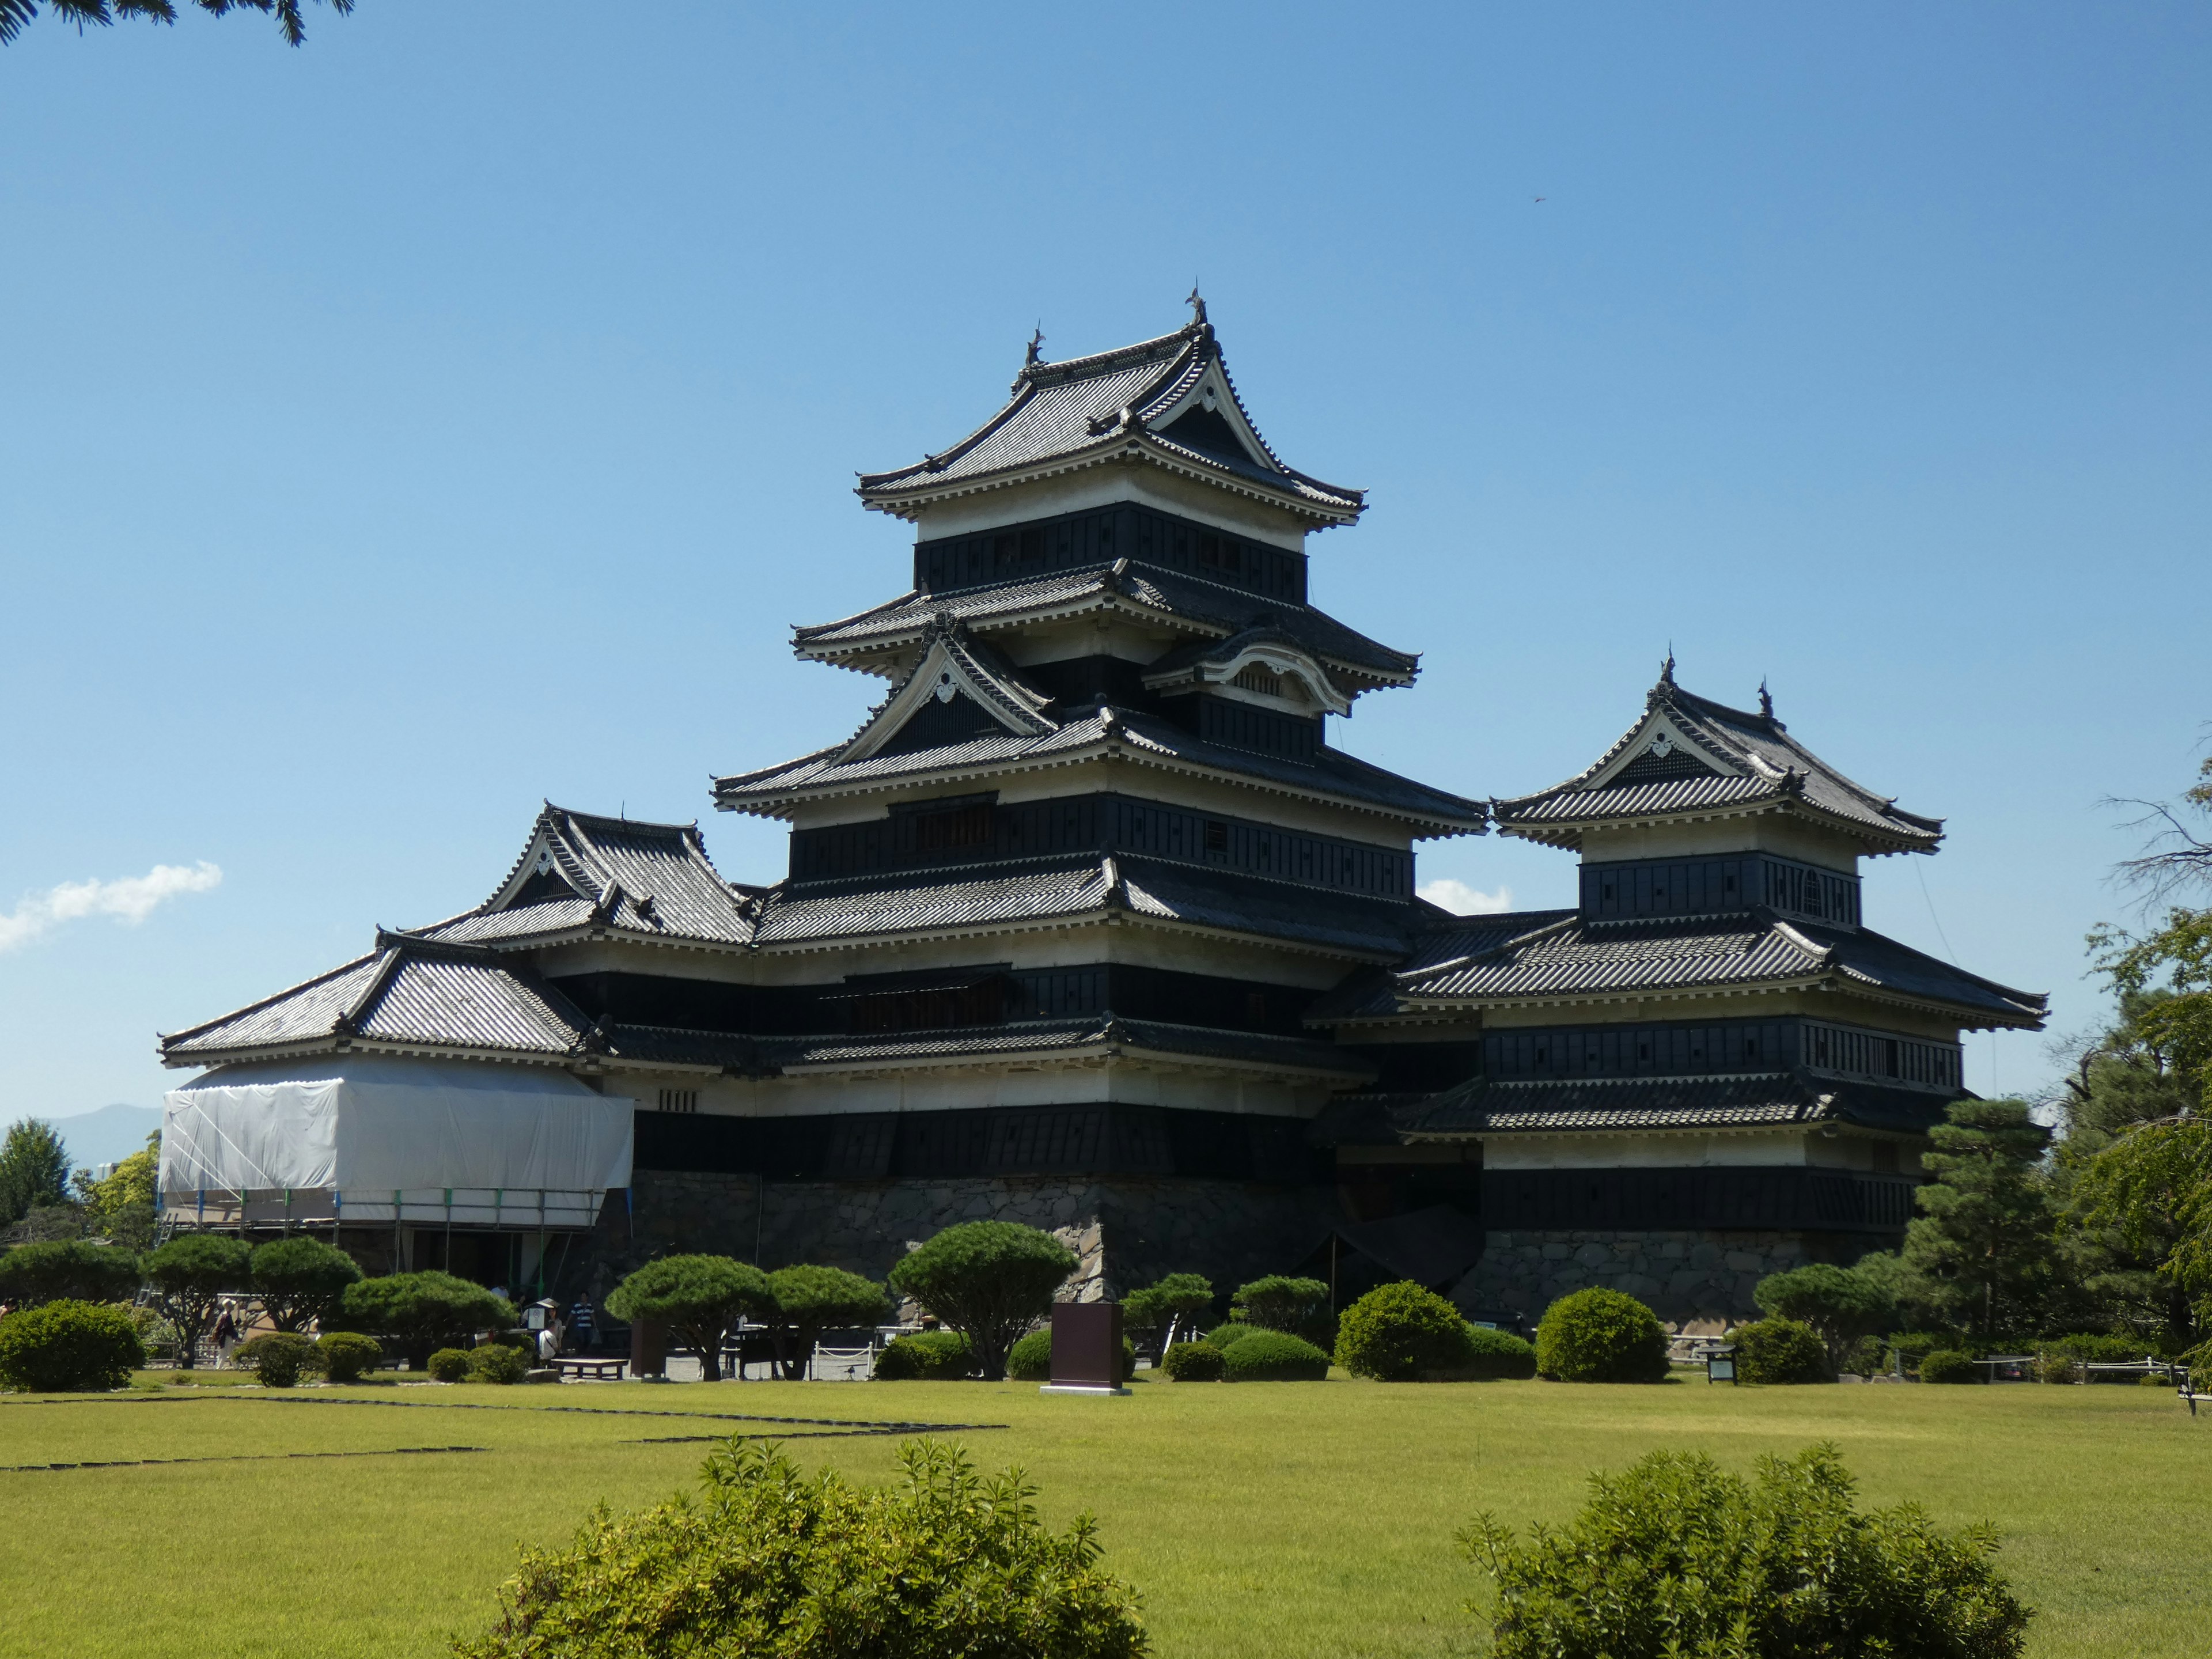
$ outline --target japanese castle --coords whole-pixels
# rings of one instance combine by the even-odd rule
[[[1357,524],[1364,495],[1291,468],[1261,439],[1198,298],[1186,327],[1117,351],[1052,363],[1034,340],[1002,409],[950,447],[860,481],[861,503],[915,526],[911,583],[894,599],[795,635],[801,658],[881,678],[888,692],[859,730],[802,758],[717,779],[713,804],[790,824],[788,872],[768,885],[726,880],[696,829],[545,807],[483,905],[441,922],[378,933],[367,954],[263,1002],[162,1039],[166,1064],[209,1071],[169,1096],[161,1188],[170,1226],[326,1227],[374,1268],[431,1266],[586,1295],[641,1258],[676,1249],[844,1265],[879,1277],[909,1244],[955,1221],[996,1216],[1059,1230],[1081,1248],[1088,1296],[1193,1268],[1225,1286],[1267,1271],[1325,1273],[1346,1296],[1384,1279],[1416,1278],[1478,1311],[1532,1317],[1561,1291],[1601,1282],[1638,1293],[1673,1322],[1741,1316],[1761,1273],[1894,1244],[1908,1216],[1926,1131],[1961,1094],[1960,1031],[2039,1026],[2045,1001],[1920,955],[1863,924],[1858,860],[1936,850],[1942,827],[1841,776],[1790,733],[1761,688],[1757,713],[1693,696],[1667,665],[1625,733],[1582,773],[1535,794],[1477,801],[1381,769],[1331,744],[1328,724],[1364,695],[1413,684],[1417,657],[1364,636],[1310,603],[1309,536]],[[1580,855],[1576,908],[1469,918],[1415,896],[1415,843],[1495,830]]]

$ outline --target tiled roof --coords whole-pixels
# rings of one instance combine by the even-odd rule
[[[1114,609],[1178,625],[1206,640],[1224,640],[1261,625],[1280,631],[1334,671],[1388,684],[1409,684],[1418,669],[1419,656],[1384,647],[1310,605],[1289,603],[1145,562],[1123,559],[1028,578],[943,592],[915,590],[854,617],[794,630],[794,649],[804,657],[830,659],[918,643],[937,616],[949,614],[978,635],[1022,628],[1044,617],[1058,618]]]
[[[1942,1095],[1814,1079],[1790,1071],[1661,1079],[1561,1079],[1529,1082],[1491,1082],[1478,1079],[1440,1093],[1424,1105],[1395,1114],[1401,1132],[1413,1140],[1476,1133],[1655,1131],[1792,1125],[1823,1121],[1846,1121],[1879,1128],[1919,1133],[1942,1120],[1946,1101]]]
[[[1872,852],[1932,851],[1942,837],[1942,820],[1909,813],[1846,777],[1797,743],[1765,702],[1758,714],[1735,709],[1691,694],[1674,684],[1671,659],[1636,723],[1589,768],[1575,778],[1528,796],[1492,800],[1492,810],[1501,831],[1568,847],[1579,847],[1583,829],[1681,815],[1786,809],[1820,818],[1863,837]]]
[[[422,938],[456,943],[512,941],[546,938],[594,928],[661,940],[743,945],[752,938],[748,908],[708,860],[696,824],[665,824],[584,814],[546,804],[521,854],[489,901],[474,910],[415,931]]]
[[[1125,1019],[1105,1015],[945,1030],[764,1040],[763,1048],[780,1066],[823,1068],[1009,1057],[1015,1054],[1078,1052],[1090,1049],[1158,1054],[1352,1078],[1371,1076],[1371,1066],[1331,1044],[1304,1039],[1147,1020]]]
[[[870,506],[893,512],[967,488],[1123,456],[1179,465],[1200,477],[1255,486],[1267,496],[1327,522],[1347,522],[1362,509],[1362,492],[1330,485],[1284,465],[1258,434],[1228,378],[1217,339],[1201,309],[1194,323],[1170,335],[1091,356],[1055,363],[1032,359],[1016,377],[1007,403],[969,436],[913,465],[861,477],[857,491]],[[1211,369],[1241,419],[1232,424],[1224,410],[1201,409],[1200,393]],[[1234,430],[1239,424],[1252,439],[1249,449]],[[1175,422],[1184,415],[1196,417],[1177,429]]]
[[[772,813],[809,796],[865,793],[930,775],[969,772],[994,774],[1021,766],[1065,763],[1108,754],[1273,787],[1282,793],[1325,797],[1437,827],[1430,833],[1480,832],[1483,807],[1326,748],[1310,763],[1214,744],[1155,716],[1126,713],[1111,706],[1084,711],[1052,732],[1034,738],[1007,732],[943,747],[842,763],[843,744],[762,770],[718,779],[714,786],[716,805],[725,810]]]
[[[765,946],[1101,916],[1114,911],[1363,955],[1394,956],[1402,951],[1414,914],[1411,906],[1144,858],[1042,859],[994,863],[969,874],[926,882],[878,877],[793,884],[777,891],[760,914],[759,942]]]
[[[1741,920],[1686,918],[1589,926],[1574,910],[1505,914],[1420,938],[1406,965],[1389,973],[1362,975],[1316,1005],[1310,1020],[1352,1022],[1433,1008],[1636,993],[1722,992],[1785,984],[1825,983],[1937,1005],[1977,1028],[2039,1026],[2046,999],[1981,979],[1868,929],[1837,930],[1754,911]]]
[[[554,1059],[576,1053],[587,1024],[571,1003],[513,960],[470,947],[429,944],[410,936],[385,933],[372,953],[234,1013],[162,1039],[161,1052],[166,1064],[209,1064],[251,1052],[289,1051],[319,1052],[352,1043],[477,1050],[511,1057]]]

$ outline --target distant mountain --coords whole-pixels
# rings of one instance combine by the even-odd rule
[[[35,1111],[15,1113],[14,1120],[37,1116],[52,1124],[64,1141],[71,1169],[89,1168],[117,1162],[143,1149],[148,1136],[159,1129],[162,1115],[160,1108],[115,1103],[71,1116],[50,1116]]]

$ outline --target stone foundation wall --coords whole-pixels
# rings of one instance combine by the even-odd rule
[[[1545,1231],[1489,1232],[1484,1256],[1454,1290],[1453,1297],[1462,1307],[1510,1310],[1534,1322],[1553,1299],[1576,1291],[1599,1285],[1623,1291],[1650,1304],[1662,1320],[1681,1327],[1693,1321],[1737,1322],[1760,1317],[1752,1294],[1759,1279],[1831,1254],[1802,1232],[1690,1231]]]
[[[629,1206],[612,1194],[597,1231],[562,1272],[564,1295],[585,1294],[598,1301],[629,1269],[660,1255],[697,1252],[726,1255],[771,1267],[801,1261],[841,1267],[879,1280],[908,1249],[950,1224],[980,1219],[1008,1220],[1054,1232],[1077,1251],[1082,1264],[1070,1283],[1079,1300],[1121,1295],[1172,1271],[1199,1271],[1225,1291],[1262,1273],[1292,1272],[1325,1237],[1336,1212],[1333,1189],[1261,1186],[1200,1179],[1115,1180],[1043,1177],[817,1182],[763,1182],[753,1176],[635,1170]]]

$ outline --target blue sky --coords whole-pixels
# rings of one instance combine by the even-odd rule
[[[2095,1017],[2081,935],[2124,908],[2106,873],[2135,844],[2100,798],[2178,792],[2208,720],[2208,312],[2212,13],[2177,6],[1573,7],[784,8],[368,0],[289,52],[258,15],[77,33],[46,18],[0,55],[0,228],[15,315],[0,336],[0,779],[1,1118],[159,1098],[153,1041],[365,950],[374,924],[416,925],[480,901],[517,854],[539,800],[672,819],[700,817],[726,875],[766,880],[782,867],[778,828],[711,813],[707,777],[816,748],[855,726],[877,683],[790,659],[787,627],[857,611],[902,588],[908,532],[855,504],[851,476],[939,448],[994,407],[1036,323],[1053,357],[1173,329],[1195,274],[1262,430],[1293,465],[1372,491],[1366,522],[1313,540],[1317,602],[1426,662],[1417,689],[1370,696],[1335,739],[1362,756],[1470,794],[1520,793],[1578,769],[1632,720],[1670,641],[1689,688],[1747,703],[1764,674],[1791,730],[1848,772],[1952,825],[1942,854],[1869,866],[1869,921],[1993,977],[2055,993],[2060,1027]],[[1571,860],[1490,836],[1425,849],[1421,872],[1529,906],[1571,902]],[[2039,1037],[1972,1040],[1970,1082],[2012,1091],[2047,1073]]]

